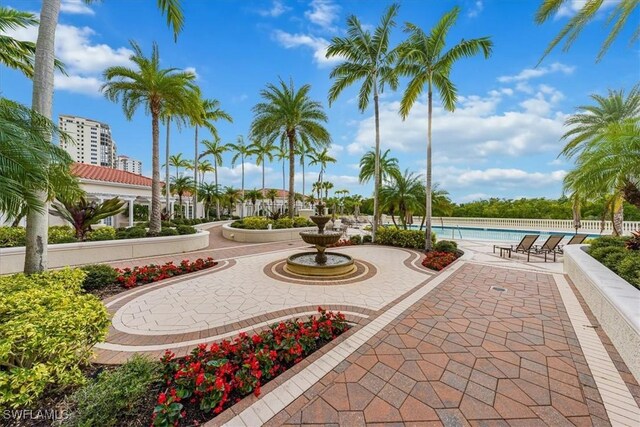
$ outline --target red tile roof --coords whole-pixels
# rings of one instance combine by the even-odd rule
[[[78,177],[84,179],[108,182],[134,185],[151,187],[152,179],[147,177],[129,172],[111,168],[80,163],[74,163],[71,168],[72,173]]]

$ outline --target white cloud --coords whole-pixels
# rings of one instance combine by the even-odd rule
[[[312,0],[310,4],[311,9],[305,12],[305,17],[314,24],[319,26],[328,31],[335,31],[336,29],[333,25],[338,18],[340,7],[336,5],[330,0]]]
[[[281,0],[273,0],[271,8],[258,10],[257,13],[262,16],[269,17],[278,17],[291,9],[290,7],[284,5]]]
[[[569,2],[565,2],[558,10],[554,18],[557,19],[564,17],[572,17],[586,4],[587,0],[570,0]],[[605,0],[602,4],[599,10],[600,12],[611,7],[615,6],[620,0]]]
[[[466,15],[471,18],[478,16],[482,11],[484,6],[483,1],[479,0],[478,0],[476,1],[475,1],[473,6]]]
[[[452,189],[486,186],[499,189],[514,188],[525,186],[531,188],[542,188],[561,183],[566,175],[567,171],[559,170],[548,172],[529,172],[521,169],[513,168],[463,169],[451,167],[434,170],[434,175],[439,183],[445,188]]]
[[[485,193],[473,193],[461,197],[457,199],[460,202],[469,202],[487,199],[492,197],[492,196]]]
[[[186,72],[189,72],[193,74],[195,76],[196,80],[200,77],[195,67],[187,67],[183,70]]]
[[[329,147],[328,151],[329,155],[335,158],[336,157],[345,150],[344,146],[338,144],[332,143]]]
[[[62,13],[76,14],[87,15],[95,15],[95,11],[88,6],[83,0],[62,0],[61,5],[61,9],[60,9]]]
[[[560,72],[566,75],[572,74],[575,69],[575,67],[557,62],[545,67],[523,69],[519,74],[511,76],[499,76],[498,81],[502,83],[517,82],[525,82],[531,79],[541,77],[548,74]]]
[[[321,66],[326,66],[340,61],[343,59],[336,57],[326,58],[326,51],[329,43],[326,39],[306,34],[293,34],[280,30],[275,30],[273,33],[273,37],[284,47],[288,49],[304,46],[312,49],[314,61]]]
[[[92,96],[101,96],[100,88],[102,84],[102,81],[95,77],[85,77],[77,75],[70,75],[66,76],[61,74],[55,74],[54,84],[55,88],[60,90],[64,90],[75,93],[84,94]]]

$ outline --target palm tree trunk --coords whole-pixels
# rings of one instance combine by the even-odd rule
[[[301,156],[302,177],[302,191],[303,201],[303,205],[304,207],[305,193],[305,157],[303,153]]]
[[[167,218],[170,220],[174,212],[170,212],[170,171],[169,167],[170,147],[170,129],[171,117],[169,116],[167,120],[166,138],[165,159],[165,181],[166,203]]]
[[[430,251],[432,248],[431,236],[432,228],[432,193],[431,195],[432,189],[432,91],[431,82],[429,82],[428,95],[428,132],[427,155],[426,187],[426,198],[425,221],[426,226],[425,229],[425,251]]]
[[[623,232],[624,210],[624,200],[622,199],[622,195],[620,195],[619,200],[614,202],[614,210],[612,215],[613,235],[617,236],[621,236]]]
[[[285,160],[283,157],[282,168],[282,175],[283,183],[282,188],[283,192],[282,199],[282,208],[284,212],[284,200],[285,202],[284,191],[286,190],[285,185]]]
[[[218,187],[218,173],[217,160],[214,154],[214,170],[215,168],[214,174],[216,190]],[[216,219],[220,221],[220,203],[219,198],[216,198]]]
[[[52,119],[52,103],[54,87],[54,67],[55,35],[60,9],[60,0],[43,0],[40,15],[40,21],[36,46],[33,82],[32,109],[47,118]],[[27,215],[26,246],[24,268],[24,272],[28,274],[44,271],[48,266],[48,207],[46,191],[36,191],[35,195],[44,203],[44,209],[40,211],[31,209]],[[48,167],[48,165],[41,165],[41,167]]]
[[[265,186],[265,160],[263,156],[262,163],[262,190],[261,194],[260,207],[264,215],[264,208]]]
[[[195,140],[194,163],[194,184],[193,205],[193,218],[197,218],[197,201],[198,179],[198,127],[196,124],[195,129]]]
[[[379,100],[377,84],[377,75],[374,79],[374,104],[375,126],[376,137],[375,146],[374,179],[374,219],[372,227],[372,242],[375,242],[378,225],[380,216],[379,205],[380,174],[380,141],[379,118],[379,109],[378,100]]]
[[[244,217],[245,201],[244,178],[245,169],[244,166],[244,156],[242,153],[241,157],[242,165],[241,171],[242,169],[241,176],[241,191],[242,195],[241,210],[240,215],[242,218]]]
[[[289,141],[289,189],[288,200],[289,218],[294,218],[294,193],[295,179],[294,175],[295,165],[295,131],[293,130],[287,133]]]
[[[159,149],[159,108],[152,108],[152,190],[151,213],[149,228],[149,233],[156,234],[160,232],[161,228],[161,206],[160,201],[161,197],[160,180]]]

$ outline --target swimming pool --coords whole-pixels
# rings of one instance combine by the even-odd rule
[[[433,226],[432,230],[436,235],[438,239],[452,239],[475,240],[485,240],[500,241],[519,242],[526,234],[536,234],[540,235],[539,240],[542,242],[552,235],[566,234],[568,238],[573,233],[553,232],[544,232],[532,230],[520,230],[504,229],[467,227]],[[419,229],[419,225],[413,225],[410,229]],[[600,236],[595,234],[589,234],[588,238]]]

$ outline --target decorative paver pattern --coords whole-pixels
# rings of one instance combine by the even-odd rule
[[[270,419],[269,424],[322,424],[341,423],[348,425],[421,422],[441,425],[610,425],[610,420],[595,382],[566,311],[552,275],[467,264],[437,288],[358,349],[356,354],[332,371],[332,379],[314,390],[309,390],[285,409]],[[505,288],[505,293],[489,289],[495,285]]]

